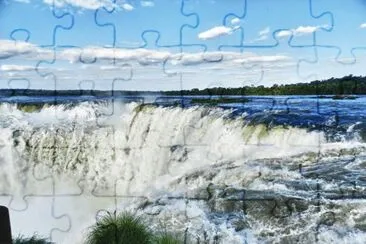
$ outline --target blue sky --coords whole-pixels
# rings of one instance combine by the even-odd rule
[[[42,89],[73,89],[90,88],[99,89],[160,90],[202,88],[218,86],[235,87],[246,85],[268,85],[323,79],[351,74],[364,75],[366,60],[366,0],[349,0],[346,5],[342,0],[157,0],[115,0],[2,0],[0,12],[0,88],[15,87]]]

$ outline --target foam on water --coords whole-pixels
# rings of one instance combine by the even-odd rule
[[[288,186],[279,182],[272,182],[267,179],[286,180],[290,181],[301,180],[302,175],[296,170],[291,170],[291,162],[293,167],[299,163],[312,165],[318,161],[310,159],[330,150],[342,150],[362,147],[364,143],[356,141],[347,141],[332,143],[327,142],[322,131],[310,131],[305,128],[276,126],[271,128],[262,124],[254,125],[245,120],[245,116],[229,119],[230,111],[217,108],[195,107],[185,108],[171,107],[140,106],[135,103],[124,103],[102,104],[85,102],[74,106],[59,105],[45,107],[39,111],[28,113],[18,109],[15,105],[4,104],[0,105],[0,161],[3,168],[0,192],[19,197],[26,195],[44,195],[47,200],[39,205],[44,205],[54,196],[57,212],[69,214],[72,227],[66,235],[58,231],[50,231],[54,241],[82,240],[82,230],[95,221],[96,212],[101,209],[117,209],[136,208],[141,200],[140,196],[156,199],[169,195],[184,197],[191,192],[197,192],[211,183],[260,191],[267,190],[283,192],[288,190]],[[177,221],[172,226],[178,231],[185,231],[188,223],[192,235],[202,229],[203,224],[209,239],[219,234],[221,243],[243,243],[245,239],[249,243],[261,242],[266,239],[274,241],[283,240],[264,235],[276,224],[270,222],[264,227],[254,221],[251,226],[237,232],[230,222],[215,223],[219,218],[210,216],[211,210],[204,204],[193,202],[188,206],[181,199],[167,204],[160,213],[171,213],[169,221]],[[24,221],[23,217],[13,219],[14,232],[31,233],[38,228],[38,232],[48,235],[51,223],[46,221],[37,225],[29,226],[29,221]],[[335,235],[333,229],[321,233],[318,240],[332,240]],[[221,166],[213,178],[206,177],[204,173]],[[190,175],[196,175],[194,179],[184,181],[180,179]],[[348,232],[342,237],[345,241],[352,235]],[[355,231],[351,234],[361,238],[362,234]],[[149,210],[139,208],[142,214]],[[286,160],[295,156],[297,161]],[[313,155],[300,159],[304,154]],[[233,172],[228,166],[236,167]],[[136,198],[129,198],[125,196],[139,196]],[[309,222],[308,228],[315,227]],[[165,218],[163,214],[156,218]]]

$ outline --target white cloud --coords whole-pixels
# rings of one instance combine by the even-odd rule
[[[231,33],[239,27],[229,28],[231,27],[220,26],[216,26],[206,31],[202,32],[198,35],[198,38],[204,40],[216,38],[221,36],[228,35],[233,34]]]
[[[250,42],[252,43],[265,40],[268,39],[268,35],[270,31],[270,27],[269,26],[263,29],[258,32],[259,37],[251,41]]]
[[[165,61],[172,65],[181,65],[186,66],[207,64],[211,57],[215,58],[222,57],[221,64],[232,65],[238,64],[286,62],[291,60],[291,57],[283,55],[259,55],[247,52],[245,53],[220,51],[187,53],[171,53],[166,51],[162,51],[145,49],[122,49],[100,48],[91,47],[89,48],[84,48],[84,54],[85,58],[97,58],[97,60],[111,60],[115,59],[119,62],[136,62],[143,65],[163,64]],[[74,60],[74,62],[78,62],[79,55],[77,50],[63,50],[59,55],[61,59]],[[110,66],[102,66],[101,69],[106,70],[114,69]]]
[[[86,9],[93,10],[103,7],[115,7],[115,4],[112,3],[112,1],[106,0],[43,0],[44,3],[60,8],[65,7],[69,5],[70,6]]]
[[[259,36],[261,36],[268,35],[270,31],[270,27],[269,26],[265,28],[263,30],[259,31],[259,34],[258,32]]]
[[[366,28],[366,23],[362,23],[360,26],[360,28]]]
[[[279,37],[285,37],[290,36],[294,33],[292,31],[288,30],[283,30],[277,33],[278,38]]]
[[[151,63],[162,62],[166,59],[172,55],[168,52],[151,50],[147,49],[117,49],[97,47],[87,47],[83,49],[82,54],[83,59],[88,60],[92,60],[95,58],[102,60],[111,60],[115,59],[121,61],[134,61],[146,63]],[[67,60],[71,62],[78,62],[81,51],[78,49],[67,49],[62,51],[58,54],[59,58]]]
[[[13,0],[13,1],[21,3],[26,3],[26,4],[30,3],[30,0]]]
[[[314,33],[316,31],[321,28],[326,27],[326,25],[322,25],[324,26],[300,26],[295,29],[288,30],[284,30],[277,33],[277,36],[280,37],[285,37],[293,35],[296,36],[300,36]]]
[[[141,1],[140,3],[142,7],[153,7],[155,5],[154,2],[150,1]]]
[[[261,36],[260,36],[252,41],[252,43],[266,40],[268,39],[268,35],[263,35]]]
[[[121,5],[122,8],[128,11],[132,11],[134,8],[131,4],[125,3]]]
[[[1,65],[0,68],[1,71],[11,72],[11,71],[15,72],[13,71],[28,71],[35,70],[35,67],[31,66],[21,65]]]
[[[35,45],[25,42],[8,40],[0,40],[0,59],[5,59],[10,58],[14,56],[24,55],[31,56],[39,56],[43,54],[45,54],[45,52],[50,52],[49,50],[41,49],[39,48]]]
[[[246,53],[224,51],[206,52],[200,52],[172,53],[168,51],[147,49],[130,49],[114,48],[92,47],[86,47],[82,49],[78,48],[67,48],[56,51],[56,60],[59,62],[66,61],[73,64],[81,63],[80,57],[84,60],[96,60],[95,65],[99,65],[100,70],[108,70],[115,69],[110,64],[111,61],[116,61],[119,63],[137,63],[143,65],[151,65],[162,64],[166,62],[172,65],[194,65],[207,64],[211,57],[213,58],[222,57],[221,64],[232,65],[245,63],[272,62],[287,61],[292,58],[282,55],[258,55],[254,53],[244,52]],[[23,60],[51,60],[55,57],[52,50],[38,47],[32,44],[7,40],[0,40],[0,57],[4,61],[19,57]],[[2,71],[17,71],[29,69],[35,67],[25,66],[22,67],[6,64],[0,67]]]
[[[294,30],[295,35],[310,34],[316,31],[320,28],[322,27],[319,26],[299,26],[298,28]]]
[[[236,25],[240,23],[240,19],[239,18],[235,18],[231,20],[231,24]]]
[[[57,78],[61,89],[79,89],[80,81],[93,80],[97,89],[110,89],[111,82],[117,77],[123,77],[123,79],[130,79],[131,71],[133,76],[134,84],[126,84],[120,81],[118,89],[149,90],[165,90],[180,89],[179,82],[179,76],[169,74],[183,73],[186,87],[197,87],[197,80],[201,81],[199,85],[205,86],[203,83],[221,80],[227,81],[226,86],[238,86],[242,81],[252,82],[261,79],[261,72],[279,70],[280,74],[286,75],[288,71],[296,66],[297,60],[283,54],[260,55],[252,52],[221,51],[176,53],[169,50],[108,48],[87,46],[83,48],[70,48],[56,49],[56,60],[55,64],[42,63],[38,68],[54,74]],[[34,69],[39,60],[53,60],[53,50],[36,46],[29,43],[0,40],[0,54],[7,54],[0,67],[0,79],[23,79],[32,80],[32,87],[36,89],[53,89],[50,82],[51,76],[41,77],[39,72],[25,71]],[[213,58],[222,57],[221,62],[208,62]],[[95,62],[86,63],[81,60],[95,60]],[[273,81],[272,72],[270,74],[268,80]],[[155,79],[160,82],[150,82]]]
[[[270,63],[274,62],[287,61],[291,60],[291,58],[287,56],[281,55],[274,55],[270,56],[253,56],[245,58],[246,59],[238,60],[241,61],[243,63],[263,63],[267,62]]]

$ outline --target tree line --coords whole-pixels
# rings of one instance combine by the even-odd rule
[[[143,91],[121,90],[46,90],[24,89],[0,89],[0,96],[8,97],[15,96],[84,96],[107,97],[130,96],[159,95],[172,95],[176,96],[187,95],[359,95],[366,94],[366,77],[349,75],[341,78],[332,78],[325,80],[318,80],[307,83],[285,84],[275,84],[270,87],[266,87],[262,85],[258,86],[253,85],[234,88],[217,87],[201,89],[194,88],[190,90],[160,91]]]
[[[275,84],[270,87],[260,86],[245,86],[237,88],[230,88],[218,87],[208,88],[200,90],[196,88],[189,90],[163,92],[167,95],[357,95],[366,94],[366,77],[349,75],[341,78],[332,78],[325,80],[318,80],[307,83],[285,84],[281,85]]]

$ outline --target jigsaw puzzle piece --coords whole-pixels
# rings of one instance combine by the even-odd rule
[[[220,61],[216,62],[209,62],[206,58],[211,56],[211,53],[200,47],[184,47],[184,52],[179,54],[178,58],[174,57],[167,60],[164,65],[165,72],[174,75],[182,75],[182,85],[183,95],[187,92],[189,88],[194,89],[205,90],[200,92],[197,91],[195,95],[210,96],[241,95],[239,94],[230,94],[226,93],[225,88],[230,87],[240,87],[246,85],[258,84],[262,80],[263,70],[261,64],[252,62],[248,63],[244,61],[247,55],[233,52],[234,49],[228,50],[223,50],[219,53],[222,57]],[[212,77],[212,72],[215,72],[215,78]],[[221,89],[217,91],[212,88]],[[199,79],[199,83],[195,82]]]
[[[83,49],[76,47],[59,47],[54,49],[54,54],[51,61],[42,61],[38,63],[37,68],[41,76],[46,77],[53,77],[56,81],[56,87],[58,90],[61,85],[63,90],[80,90],[80,84],[87,83],[95,90],[103,90],[105,91],[112,90],[113,86],[113,79],[129,80],[132,76],[132,72],[128,65],[121,62],[114,63],[111,61],[115,59],[115,52],[111,49],[100,47]],[[85,62],[86,59],[91,60],[90,62]],[[95,58],[101,59],[96,62]]]
[[[9,211],[10,215],[12,231],[13,238],[20,236],[25,236],[29,237],[37,234],[43,237],[48,238],[52,241],[56,241],[55,236],[56,232],[67,232],[70,227],[70,218],[66,215],[57,215],[54,204],[54,199],[52,196],[48,197],[36,196],[27,196],[23,198],[27,204],[25,208],[20,210],[15,210],[10,207]],[[33,221],[41,218],[41,221]],[[34,224],[29,225],[30,221]],[[7,203],[5,206],[9,206]]]
[[[47,88],[50,90],[54,89],[55,81],[49,77],[43,77],[39,75],[38,63],[42,60],[50,61],[53,57],[53,51],[47,48],[43,49],[29,42],[30,38],[30,34],[28,30],[18,29],[13,31],[12,36],[12,40],[3,40],[3,45],[12,51],[3,52],[3,55],[0,56],[1,72],[0,80],[2,89],[21,89],[21,90],[15,92],[15,90],[11,96],[27,96],[27,89],[42,89]]]
[[[175,106],[171,107],[155,108],[152,113],[160,116],[154,116],[150,123],[151,123],[151,128],[155,128],[149,131],[150,136],[152,137],[159,148],[160,155],[164,155],[161,159],[167,161],[164,163],[168,165],[167,169],[169,173],[176,172],[177,168],[184,167],[184,164],[194,161],[204,154],[211,155],[212,151],[209,146],[208,132],[202,127],[204,123],[199,120],[210,120],[208,114],[204,115],[207,111],[206,109],[194,108],[183,108],[179,106]],[[164,123],[161,122],[160,117],[166,118]]]
[[[67,217],[69,218],[70,224],[67,232],[53,232],[53,240],[56,240],[61,243],[82,242],[85,240],[87,232],[89,232],[91,226],[94,225],[98,217],[103,213],[107,211],[113,213],[116,209],[116,204],[122,205],[123,200],[118,200],[116,203],[116,198],[112,195],[113,196],[97,196],[90,195],[90,191],[89,193],[85,193],[79,196],[71,196],[57,197],[54,204],[55,204],[54,208],[56,212],[60,212],[67,213]],[[84,206],[82,210],[80,210],[80,206]],[[130,200],[133,198],[131,196]]]
[[[53,49],[55,50],[53,61],[49,62],[41,61],[38,67],[39,73],[44,77],[51,77],[55,79],[57,85],[54,89],[59,89],[59,85],[64,90],[80,91],[81,97],[75,97],[79,100],[71,100],[74,98],[69,96],[68,100],[64,98],[61,102],[80,102],[89,98],[94,103],[99,101],[104,102],[104,106],[100,105],[103,103],[95,104],[96,123],[102,124],[102,118],[110,117],[115,113],[116,107],[120,102],[125,100],[143,103],[143,98],[139,96],[129,97],[122,93],[116,91],[125,89],[126,83],[128,85],[133,75],[133,67],[128,63],[129,59],[125,62],[124,57],[126,50],[113,50],[108,48],[96,47],[81,49],[77,47],[62,47]],[[122,57],[116,61],[116,55]],[[67,96],[67,92],[63,96]],[[62,114],[56,116],[63,116]]]
[[[111,1],[106,1],[93,4],[90,4],[90,8],[84,8],[80,6],[74,6],[79,3],[63,1],[61,5],[58,5],[56,0],[56,6],[53,6],[53,10],[55,13],[55,17],[64,15],[69,17],[71,24],[67,30],[58,32],[56,39],[58,47],[72,47],[76,48],[87,47],[112,47],[114,40],[112,34],[108,28],[100,28],[96,23],[97,13],[105,8],[107,9],[113,5]],[[91,59],[85,59],[86,64]],[[89,33],[93,33],[92,37]],[[81,2],[80,5],[84,5]],[[74,38],[70,38],[71,35]]]
[[[313,15],[311,7],[312,0],[302,0],[294,2],[289,0],[283,1],[279,3],[271,1],[265,1],[245,0],[245,12],[238,25],[244,30],[245,38],[243,42],[244,46],[262,47],[265,48],[274,47],[278,46],[278,39],[286,39],[290,38],[289,44],[295,46],[314,46],[314,33],[318,30],[328,30],[332,23],[332,17],[331,13],[327,12],[317,16]],[[287,8],[293,9],[291,11],[296,14],[288,15]],[[285,14],[286,18],[281,18],[278,16],[284,16]],[[266,18],[259,17],[261,16],[266,16]]]
[[[196,45],[204,48],[204,60],[211,62],[220,62],[223,57],[218,51],[220,45],[237,46],[242,44],[243,40],[243,31],[240,25],[240,18],[244,15],[245,9],[245,1],[240,0],[234,1],[229,5],[219,1],[207,1],[209,0],[202,1],[184,0],[182,7],[182,15],[193,15],[197,16],[198,21],[196,25],[183,25],[181,31],[183,45],[190,45],[194,46]],[[197,40],[193,42],[193,44],[191,40]]]
[[[190,67],[179,67],[176,63],[166,62],[165,66],[165,71],[181,76],[185,84],[190,87],[194,85],[199,87],[190,90],[200,97],[183,97],[188,90],[184,90],[180,92],[184,106],[188,105],[201,105],[202,101],[209,102],[211,99],[214,104],[217,99],[224,99],[228,95],[244,95],[242,94],[226,94],[226,87],[231,86],[239,86],[243,85],[243,79],[261,80],[262,76],[262,71],[255,65],[238,65],[237,62],[242,56],[227,52],[225,58],[219,62],[212,62],[208,61],[202,56],[198,56],[195,63],[200,69],[200,73],[193,69],[190,72]],[[182,150],[176,150],[183,148],[188,157],[195,157],[195,153],[201,150],[206,151],[207,157],[212,162],[222,159],[222,153],[219,146],[224,140],[216,138],[216,140],[210,139],[204,139],[205,135],[210,135],[210,131],[205,131],[205,128],[216,128],[213,121],[220,125],[220,120],[226,120],[222,117],[231,117],[223,111],[220,119],[220,112],[215,113],[215,109],[210,107],[206,108],[201,107],[193,108],[183,109],[180,113],[202,113],[198,116],[202,119],[195,119],[195,116],[185,116],[183,117],[193,119],[191,124],[188,120],[185,124],[189,123],[183,127],[183,137],[178,138],[174,137],[172,142],[167,144],[158,144],[164,147],[171,147],[173,154]],[[210,74],[213,70],[220,71],[219,76],[212,80]],[[200,80],[200,84],[195,84],[189,85],[187,82]],[[181,60],[186,59],[185,55],[189,56],[191,54],[181,53]],[[233,105],[241,107],[244,104],[240,104],[243,99]],[[205,120],[213,122],[213,125],[206,121],[209,124],[200,123]],[[173,122],[168,126],[176,126]],[[215,141],[220,142],[214,147]],[[224,106],[224,102],[217,104]],[[200,90],[202,86],[207,89]],[[235,81],[239,84],[232,85]],[[184,140],[178,142],[177,139]],[[253,66],[258,69],[254,70]],[[243,67],[246,68],[243,72]]]
[[[361,70],[364,65],[363,58],[360,57],[359,62],[349,63],[342,63],[338,61],[335,57],[339,54],[339,49],[335,47],[325,47],[318,46],[316,49],[316,55],[312,58],[298,59],[298,70],[300,78],[301,78],[307,81],[310,81],[326,79],[329,77],[341,77],[346,76],[351,74],[356,76],[362,74]],[[323,95],[321,90],[319,88],[318,95]]]
[[[299,59],[308,59],[315,56],[315,50],[311,48],[303,48],[290,46],[288,42],[277,37],[277,46],[269,48],[264,48],[264,46],[242,46],[234,47],[224,46],[220,47],[221,51],[229,53],[235,53],[239,54],[235,61],[244,67],[254,67],[258,70],[255,72],[258,78],[252,78],[242,69],[238,71],[243,73],[242,84],[243,89],[240,90],[241,94],[237,94],[245,98],[238,110],[246,114],[245,119],[249,132],[252,125],[257,128],[253,131],[253,135],[250,133],[246,135],[246,141],[251,145],[253,144],[252,139],[254,139],[254,143],[269,146],[273,146],[279,142],[268,140],[271,136],[268,138],[261,137],[261,130],[256,124],[262,125],[266,127],[266,134],[276,133],[276,127],[280,123],[281,115],[286,117],[288,113],[287,102],[288,99],[275,96],[278,95],[277,87],[277,83],[282,83],[286,80],[289,83],[299,82],[296,66]],[[267,86],[271,86],[270,94],[264,94],[269,97],[257,97],[253,87],[263,88]],[[252,73],[256,69],[251,69]]]
[[[56,34],[61,30],[66,30],[72,27],[73,23],[72,16],[67,14],[57,12],[57,11],[52,4],[52,11],[48,11],[53,17],[46,17],[56,21],[63,21],[63,25],[54,23],[51,21],[42,21],[42,18],[36,18],[44,23],[49,23],[54,24],[49,32],[52,33],[50,41],[45,43],[43,34],[42,37],[42,41],[39,41],[40,36],[36,34],[46,30],[38,27],[41,25],[37,23],[33,26],[28,26],[28,24],[32,25],[36,21],[30,21],[25,18],[20,18],[27,21],[24,23],[18,23],[18,21],[8,21],[8,18],[12,18],[12,3],[6,9],[10,11],[3,22],[16,23],[24,28],[15,28],[9,32],[9,38],[12,40],[3,40],[8,45],[14,46],[13,51],[3,58],[5,60],[1,63],[5,63],[0,67],[5,71],[5,79],[10,77],[9,81],[20,80],[29,80],[28,89],[41,89],[56,90],[56,79],[51,72],[44,70],[43,71],[39,64],[46,63],[53,63],[55,54],[53,48],[56,44]],[[47,11],[47,8],[41,8],[38,4],[31,10],[37,12],[43,12]],[[21,4],[17,10],[24,8],[27,4]],[[21,89],[25,93],[19,95],[28,95],[27,90]],[[47,103],[56,103],[53,98]],[[39,44],[37,45],[31,44],[31,42]],[[41,26],[47,28],[46,24]],[[23,87],[15,87],[19,89]]]
[[[363,41],[366,37],[365,25],[366,19],[363,12],[364,4],[362,1],[354,1],[347,5],[343,5],[341,1],[319,0],[321,1],[311,1],[311,9],[314,15],[319,16],[329,12],[333,15],[332,21],[329,26],[328,30],[320,29],[316,31],[316,42],[317,46],[325,48],[334,48],[336,51],[332,57],[334,61],[343,64],[350,64],[358,62],[354,52],[360,49],[365,49],[366,45]],[[347,15],[348,12],[353,12],[352,16]],[[334,71],[339,72],[335,69],[331,69]]]
[[[68,213],[71,223],[70,230],[66,233],[59,233],[55,234],[55,239],[67,242],[76,238],[80,241],[84,238],[88,227],[94,224],[95,217],[101,212],[125,211],[122,207],[142,197],[136,196],[132,190],[140,190],[149,185],[143,180],[146,175],[141,176],[139,172],[146,174],[146,170],[144,170],[152,160],[148,160],[141,155],[147,155],[143,148],[133,148],[139,145],[128,145],[128,139],[124,138],[126,131],[121,131],[117,128],[111,127],[101,127],[97,125],[96,132],[86,135],[80,143],[80,148],[75,159],[70,151],[65,155],[74,159],[75,169],[68,167],[71,174],[63,173],[64,178],[60,177],[55,178],[55,211]],[[81,211],[76,206],[88,206]],[[103,140],[103,144],[98,143]],[[141,164],[136,164],[136,162],[141,162]],[[145,150],[150,149],[146,146]],[[78,162],[84,162],[80,165]],[[147,181],[149,178],[145,177]]]
[[[1,183],[0,190],[0,194],[6,196],[12,196],[7,205],[13,210],[18,211],[24,211],[28,205],[25,201],[25,197],[40,196],[53,196],[53,178],[50,165],[43,163],[37,163],[37,151],[34,147],[34,140],[33,135],[37,133],[37,129],[33,128],[26,122],[30,115],[22,110],[22,106],[9,106],[11,113],[5,111],[4,115],[5,123],[1,129],[3,137],[1,144],[1,151],[5,154],[0,159],[4,170],[2,173],[2,179],[4,179]],[[9,115],[14,113],[18,115],[14,117]],[[10,113],[7,117],[6,113]]]
[[[208,52],[204,48],[197,46],[183,46],[184,52],[179,54],[179,59],[173,58],[167,59],[164,65],[164,71],[170,75],[180,76],[181,82],[181,92],[170,92],[169,95],[174,95],[181,98],[181,107],[196,105],[205,105],[215,104],[221,107],[225,107],[226,96],[233,95],[242,97],[236,97],[236,102],[230,105],[239,107],[247,102],[244,85],[252,85],[259,82],[263,77],[263,70],[261,64],[241,64],[242,55],[232,52],[220,52],[222,59],[217,62],[212,62],[206,59],[208,57],[214,57],[215,55],[211,56],[212,52]],[[228,93],[225,87],[242,87],[242,89],[238,89],[239,93]],[[211,73],[215,71],[215,76],[213,79]],[[186,96],[193,94],[198,97]],[[245,82],[250,79],[252,82]],[[200,104],[204,101],[207,101],[203,104]],[[220,104],[219,100],[223,100]],[[197,83],[198,79],[201,82]]]
[[[142,39],[142,32],[149,30],[158,31],[161,35],[160,45],[167,46],[178,46],[182,44],[181,37],[182,39],[181,27],[191,22],[194,26],[197,22],[197,16],[192,14],[182,15],[181,10],[184,5],[184,1],[174,1],[160,0],[152,2],[148,4],[142,4],[143,2],[125,3],[113,0],[113,8],[104,8],[96,10],[95,24],[102,28],[108,28],[113,38],[113,47],[118,47],[137,48],[141,47]],[[149,16],[149,21],[133,21],[140,18],[142,16]],[[161,13],[165,13],[164,18],[161,18]],[[174,19],[174,21],[166,21],[166,19]],[[169,12],[165,10],[169,8]]]
[[[142,36],[145,43],[142,48],[134,49],[118,48],[114,49],[116,67],[120,62],[122,67],[116,68],[115,72],[111,71],[111,74],[115,74],[116,76],[113,80],[111,88],[109,89],[112,93],[112,97],[110,109],[105,113],[101,114],[100,118],[107,118],[114,115],[116,107],[113,107],[121,101],[129,102],[133,101],[140,105],[147,103],[152,103],[156,102],[160,103],[164,103],[164,97],[156,93],[163,90],[181,90],[182,82],[178,75],[171,75],[164,71],[164,64],[167,59],[178,59],[179,48],[167,46],[168,47],[160,46],[158,43],[160,39],[160,33],[155,31],[147,31],[142,34]],[[124,70],[127,75],[126,77],[121,76],[121,70]],[[154,91],[155,93],[149,93],[149,91]],[[139,91],[144,91],[143,93],[139,93]]]
[[[168,105],[180,106],[182,108],[189,106],[190,100],[189,98],[185,96],[189,90],[183,90],[187,87],[191,87],[196,84],[194,84],[188,81],[199,80],[203,82],[199,85],[205,87],[207,82],[212,82],[212,80],[208,81],[207,78],[207,73],[209,73],[210,66],[205,64],[207,64],[207,62],[204,58],[205,51],[203,47],[197,46],[184,46],[177,49],[172,49],[174,53],[172,53],[164,60],[163,65],[163,70],[165,75],[170,78],[175,79],[179,82],[175,88],[170,89],[169,93],[164,93],[167,95],[157,97],[156,102],[159,104],[165,103]],[[197,72],[197,68],[199,68],[200,72]],[[193,88],[193,90],[198,90],[198,88]]]
[[[321,146],[326,143],[321,133],[317,132],[323,127],[324,119],[319,110],[319,105],[318,100],[313,97],[305,96],[295,97],[292,96],[285,98],[283,106],[287,107],[283,112],[279,114],[279,123],[284,123],[284,127],[288,127],[289,133],[287,137],[290,141],[289,145],[295,148],[298,148],[300,152],[304,150],[310,150],[315,152],[319,151]],[[302,135],[303,140],[300,141],[295,138]],[[299,118],[301,113],[301,119]],[[286,140],[286,137],[282,139]],[[293,140],[289,139],[292,138]]]
[[[99,127],[96,122],[97,117],[88,117],[88,111],[84,114],[80,114],[78,108],[71,108],[65,111],[60,111],[53,107],[45,108],[37,113],[24,113],[18,112],[29,122],[23,129],[22,124],[14,122],[13,124],[15,128],[4,128],[4,130],[9,129],[8,142],[4,141],[4,150],[7,150],[9,157],[2,159],[8,169],[5,176],[9,179],[4,182],[2,193],[8,195],[14,195],[18,193],[17,197],[32,195],[48,196],[53,195],[61,196],[66,195],[71,196],[73,195],[78,196],[83,192],[84,186],[80,186],[80,181],[85,178],[93,177],[93,174],[98,172],[101,163],[106,162],[113,162],[114,152],[114,131],[112,127]],[[60,112],[59,117],[54,122],[54,118],[50,118],[49,111],[55,110]],[[42,122],[43,128],[37,128],[37,122],[39,117],[43,118]],[[44,115],[50,120],[51,125],[45,124]],[[102,146],[98,143],[103,140]],[[80,162],[88,162],[88,164],[84,164]]]
[[[2,88],[8,88],[12,89],[16,88],[21,90],[24,94],[12,94],[15,95],[28,95],[27,92],[28,89],[44,89],[53,90],[56,86],[55,78],[49,75],[45,70],[40,71],[39,64],[43,62],[52,62],[54,55],[54,50],[47,48],[55,45],[55,36],[58,30],[70,28],[70,24],[65,26],[55,24],[50,31],[54,35],[50,42],[46,44],[42,38],[43,42],[39,42],[38,37],[34,37],[32,33],[37,33],[37,30],[34,30],[35,26],[29,29],[21,28],[13,29],[9,34],[9,40],[3,40],[6,46],[11,46],[12,53],[5,53],[5,57],[2,57],[2,63],[1,68],[4,72],[2,79]],[[17,82],[13,82],[22,80],[28,81],[27,89],[23,87],[15,87]],[[53,16],[57,19],[61,19],[68,15],[57,15],[55,11],[52,11]],[[17,21],[7,21],[7,18],[12,18],[12,14],[8,14],[4,22],[17,23]],[[40,43],[43,45],[38,46],[31,43],[30,41]],[[10,87],[4,86],[7,82]],[[43,75],[42,72],[46,72],[46,75]],[[12,12],[11,5],[9,11]],[[33,11],[38,11],[36,7]],[[24,22],[22,26],[26,26]],[[31,24],[31,21],[26,22]],[[21,9],[24,6],[20,6]]]
[[[55,175],[55,211],[68,213],[71,222],[71,226],[67,233],[55,233],[54,238],[59,241],[69,241],[73,238],[79,238],[80,242],[85,236],[80,234],[87,230],[86,228],[93,224],[94,217],[101,211],[108,211],[113,212],[129,199],[135,197],[128,191],[128,187],[135,189],[133,182],[127,185],[125,180],[117,193],[116,182],[127,176],[127,183],[132,179],[137,172],[133,171],[133,167],[140,167],[134,163],[141,160],[145,163],[146,158],[140,159],[138,156],[143,154],[142,149],[127,148],[126,142],[120,137],[118,133],[115,135],[114,127],[100,127],[97,124],[96,132],[85,135],[76,147],[64,148],[68,152],[63,151],[58,147],[59,152],[57,154],[59,159],[67,162],[64,167],[66,172],[62,172]],[[114,145],[114,136],[117,136],[120,140],[115,140],[121,144]],[[76,206],[89,206],[80,211]],[[128,168],[132,167],[132,175],[129,174]],[[136,155],[130,160],[130,154]],[[103,144],[98,143],[103,140]],[[108,143],[105,138],[109,139]],[[124,209],[117,209],[121,211]]]
[[[54,159],[54,187],[55,195],[61,197],[66,196],[70,197],[73,196],[78,197],[82,195],[91,188],[91,182],[96,181],[106,181],[104,172],[109,172],[113,165],[116,159],[115,132],[113,126],[101,126],[94,121],[98,118],[94,116],[94,120],[88,126],[87,122],[75,126],[69,131],[61,131],[55,146],[56,156]]]
[[[131,77],[131,83],[122,84],[114,89],[127,90],[131,90],[130,86],[134,87],[135,91],[150,91],[179,90],[181,86],[180,79],[175,75],[166,73],[164,69],[164,65],[167,60],[175,60],[179,61],[179,56],[180,48],[176,46],[163,46],[161,43],[162,34],[158,31],[153,30],[143,31],[140,36],[144,43],[138,48],[120,49],[127,54],[121,56],[126,56],[127,58],[126,62],[131,68],[133,73],[133,77]]]
[[[56,41],[56,32],[60,29],[67,29],[72,27],[73,23],[72,15],[58,11],[56,6],[54,5],[56,1],[48,1],[50,6],[45,6],[40,1],[39,3],[35,2],[32,8],[20,1],[7,1],[2,11],[4,13],[1,18],[0,25],[1,32],[0,33],[0,39],[10,39],[15,40],[19,38],[19,31],[26,31],[29,36],[28,38],[31,43],[36,43],[42,46],[47,46],[51,43],[54,45]],[[44,31],[54,35],[45,36]],[[19,18],[19,13],[23,13],[21,18]],[[37,18],[33,17],[37,15]]]
[[[263,78],[255,80],[250,79],[249,85],[259,86],[257,85],[273,85],[277,83],[285,84],[290,83],[303,82],[305,79],[299,76],[297,68],[298,63],[303,60],[312,60],[316,59],[316,49],[313,47],[297,47],[291,46],[288,39],[281,39],[276,36],[277,45],[266,49],[264,46],[247,46],[245,45],[237,47],[221,46],[220,50],[227,52],[231,52],[235,53],[242,52],[240,58],[236,58],[238,63],[246,66],[255,65],[263,68]]]
[[[109,112],[102,114],[98,120],[98,123],[112,116],[121,116],[121,111],[117,111],[116,105],[124,107],[120,102],[130,102],[132,101],[137,102],[136,107],[132,113],[137,117],[140,117],[147,113],[148,116],[154,116],[149,114],[149,109],[140,105],[156,103],[161,104],[166,103],[165,96],[161,96],[158,92],[164,90],[174,90],[179,91],[182,86],[182,80],[180,76],[175,74],[166,72],[164,69],[164,65],[167,59],[179,62],[179,48],[175,47],[167,47],[159,46],[160,33],[153,31],[147,31],[142,34],[145,43],[144,48],[138,49],[119,49],[118,47],[116,52],[121,52],[121,55],[116,54],[117,60],[126,58],[124,68],[128,69],[130,76],[128,78],[115,78],[113,81],[113,86],[111,87],[112,95],[117,96],[124,95],[124,97],[116,97],[111,100],[112,106]],[[152,91],[156,93],[150,93],[147,91]],[[146,91],[140,94],[139,91]],[[151,45],[153,45],[154,50],[152,50]],[[137,120],[133,119],[132,123]],[[132,91],[131,87],[135,87]],[[133,93],[133,96],[128,95]],[[121,93],[118,91],[124,91]]]
[[[348,107],[346,105],[348,100],[344,98],[356,99],[359,82],[356,76],[361,71],[364,63],[360,62],[346,64],[338,62],[334,57],[338,52],[338,48],[321,47],[317,47],[317,55],[315,59],[306,61],[303,60],[298,63],[299,74],[303,77],[311,77],[311,79],[318,79],[311,84],[316,86],[315,94],[317,95],[317,113],[321,116],[324,121],[322,128],[330,132],[339,129],[347,125],[347,121],[352,121],[351,117],[355,115],[349,113]],[[327,88],[319,81],[329,76],[333,77],[327,83],[333,86],[328,85]],[[354,74],[354,76],[348,74]]]

